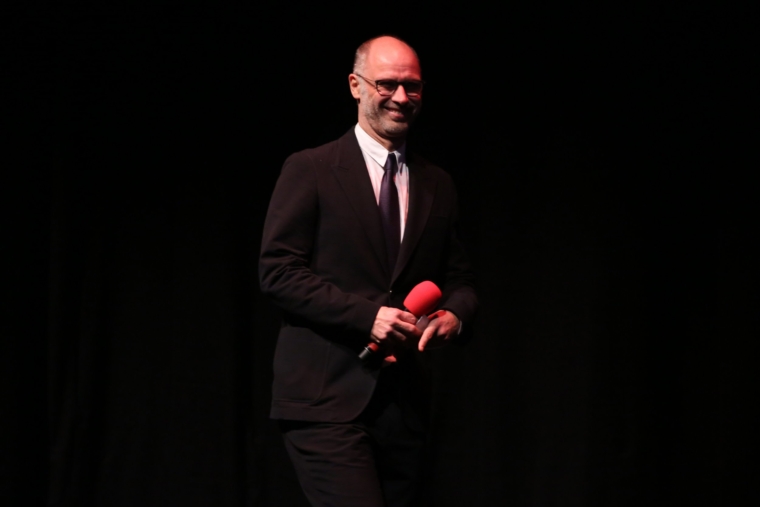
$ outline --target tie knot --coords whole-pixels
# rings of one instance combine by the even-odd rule
[[[390,170],[390,175],[395,176],[398,169],[397,164],[396,157],[395,153],[389,153],[385,165],[384,170],[386,171]]]

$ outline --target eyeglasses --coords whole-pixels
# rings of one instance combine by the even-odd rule
[[[379,95],[384,96],[393,96],[399,85],[403,86],[405,92],[407,96],[415,98],[420,97],[424,83],[422,80],[418,81],[415,80],[411,81],[379,80],[374,81],[355,73],[357,76],[374,85]]]

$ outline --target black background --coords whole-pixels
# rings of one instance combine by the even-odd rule
[[[740,147],[757,137],[757,127],[739,128],[750,116],[750,14],[695,2],[680,8],[659,5],[558,7],[536,2],[520,7],[371,4],[337,8],[299,4],[206,6],[199,2],[97,5],[81,3],[8,6],[2,20],[8,166],[4,172],[4,288],[8,287],[2,341],[2,505],[105,506],[305,506],[274,424],[267,419],[277,312],[257,291],[257,250],[269,196],[286,155],[340,137],[357,119],[347,83],[355,47],[381,33],[396,33],[418,49],[427,85],[422,113],[409,139],[410,148],[447,169],[459,185],[463,236],[477,271],[482,308],[471,344],[437,351],[433,427],[426,497],[431,505],[535,506],[734,505],[757,503],[756,449],[749,444],[756,420],[758,390],[751,345],[758,333],[751,173],[756,170]]]

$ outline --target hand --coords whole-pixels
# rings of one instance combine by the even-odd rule
[[[392,344],[402,344],[408,341],[415,341],[420,338],[421,334],[415,325],[417,320],[413,314],[395,308],[385,307],[381,307],[377,314],[371,330],[371,339],[382,346],[386,342]]]
[[[459,317],[448,311],[444,311],[443,314],[431,321],[423,333],[418,344],[418,350],[423,351],[427,348],[436,348],[444,345],[458,334],[460,325]]]

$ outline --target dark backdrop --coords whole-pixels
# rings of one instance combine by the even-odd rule
[[[416,7],[378,3],[333,10],[304,5],[204,7],[197,3],[96,7],[83,3],[9,7],[3,20],[9,158],[5,174],[4,288],[8,288],[2,339],[2,506],[305,506],[273,423],[267,419],[277,312],[257,291],[257,254],[268,198],[286,155],[335,139],[354,124],[357,111],[346,86],[355,47],[371,36],[391,32],[408,40],[420,53],[427,82],[425,106],[408,144],[449,171],[460,189],[463,235],[478,273],[482,308],[471,344],[438,351],[427,492],[430,505],[536,506],[733,505],[750,495],[757,501],[755,451],[749,444],[757,410],[756,372],[746,345],[757,335],[757,291],[753,274],[750,165],[738,148],[758,131],[734,129],[749,108],[742,49],[749,41],[750,17],[693,2],[684,10],[659,6],[611,7]]]

